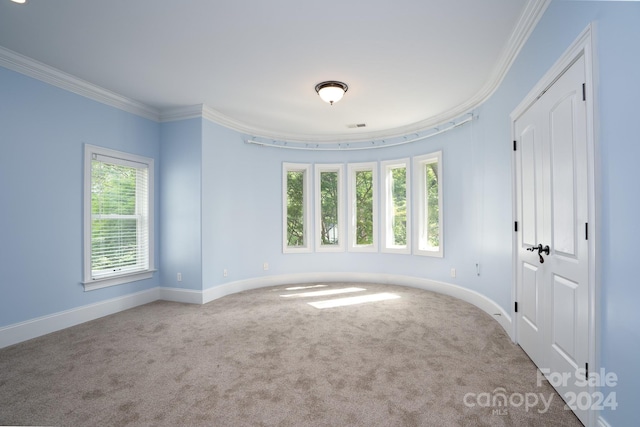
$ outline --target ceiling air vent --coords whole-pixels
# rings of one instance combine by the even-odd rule
[[[357,124],[350,124],[346,126],[349,128],[362,128],[366,127],[366,124],[364,123],[361,123]]]

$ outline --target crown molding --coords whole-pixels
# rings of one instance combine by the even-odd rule
[[[262,138],[282,142],[305,143],[353,143],[369,141],[381,141],[421,132],[450,122],[471,112],[491,97],[503,81],[512,65],[552,0],[528,0],[497,63],[489,80],[476,95],[456,107],[437,115],[424,120],[396,128],[373,132],[326,135],[279,133],[252,126],[229,117],[212,108],[205,105],[190,107],[194,112],[197,107],[202,109],[202,117],[221,125],[251,136],[255,138]]]
[[[380,141],[387,139],[401,137],[439,126],[469,113],[483,103],[494,93],[501,83],[532,32],[552,0],[528,0],[514,28],[507,44],[489,80],[475,96],[454,108],[424,120],[407,125],[382,131],[325,135],[275,132],[250,125],[230,117],[208,106],[203,104],[159,110],[83,80],[57,69],[0,46],[0,66],[20,73],[88,98],[133,114],[159,122],[168,122],[196,118],[203,118],[252,137],[269,139],[284,142],[307,143],[322,143]]]
[[[201,118],[205,117],[205,110],[206,106],[202,104],[198,104],[189,106],[182,107],[178,107],[162,110],[159,116],[158,121],[162,123],[197,118]]]
[[[470,102],[476,102],[476,106],[487,100],[497,89],[500,85],[519,54],[548,7],[552,0],[528,0],[528,1],[517,23],[503,52],[500,60],[497,64],[489,81],[474,98]]]
[[[93,84],[45,64],[0,46],[0,66],[33,78],[79,95],[116,108],[154,121],[159,121],[159,111],[154,108]]]

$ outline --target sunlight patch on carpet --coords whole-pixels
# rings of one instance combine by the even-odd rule
[[[398,295],[390,293],[379,293],[377,294],[365,295],[361,296],[341,298],[337,299],[313,302],[309,302],[308,304],[316,308],[321,309],[353,305],[395,299],[401,298]]]
[[[366,291],[366,289],[352,287],[348,288],[334,289],[329,290],[306,292],[281,295],[280,296],[285,298],[292,297],[308,297],[323,296],[340,294]]]
[[[329,287],[327,286],[329,285],[312,285],[308,286],[301,286],[286,288],[285,290],[289,291],[300,290],[315,288]]]

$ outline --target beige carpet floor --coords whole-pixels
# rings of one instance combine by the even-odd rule
[[[581,426],[547,382],[538,381],[537,370],[519,346],[514,345],[495,320],[474,306],[450,297],[411,288],[360,283],[332,283],[306,289],[266,288],[234,294],[201,306],[158,301],[0,350],[0,425],[123,426],[169,426],[182,425],[207,426]],[[352,304],[320,309],[309,304],[326,301]],[[395,299],[365,302],[351,299],[355,297],[382,298],[391,294]],[[300,294],[320,291],[345,292],[332,295]],[[345,288],[363,289],[346,293]]]

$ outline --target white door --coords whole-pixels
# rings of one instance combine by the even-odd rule
[[[582,55],[571,67],[567,69],[515,123],[516,145],[516,169],[518,231],[517,278],[517,325],[518,342],[542,371],[556,379],[552,383],[567,402],[586,389],[582,388],[588,357],[589,340],[588,239],[588,180],[586,104],[584,100],[585,61]],[[576,415],[586,424],[588,415],[586,410],[576,410]]]

